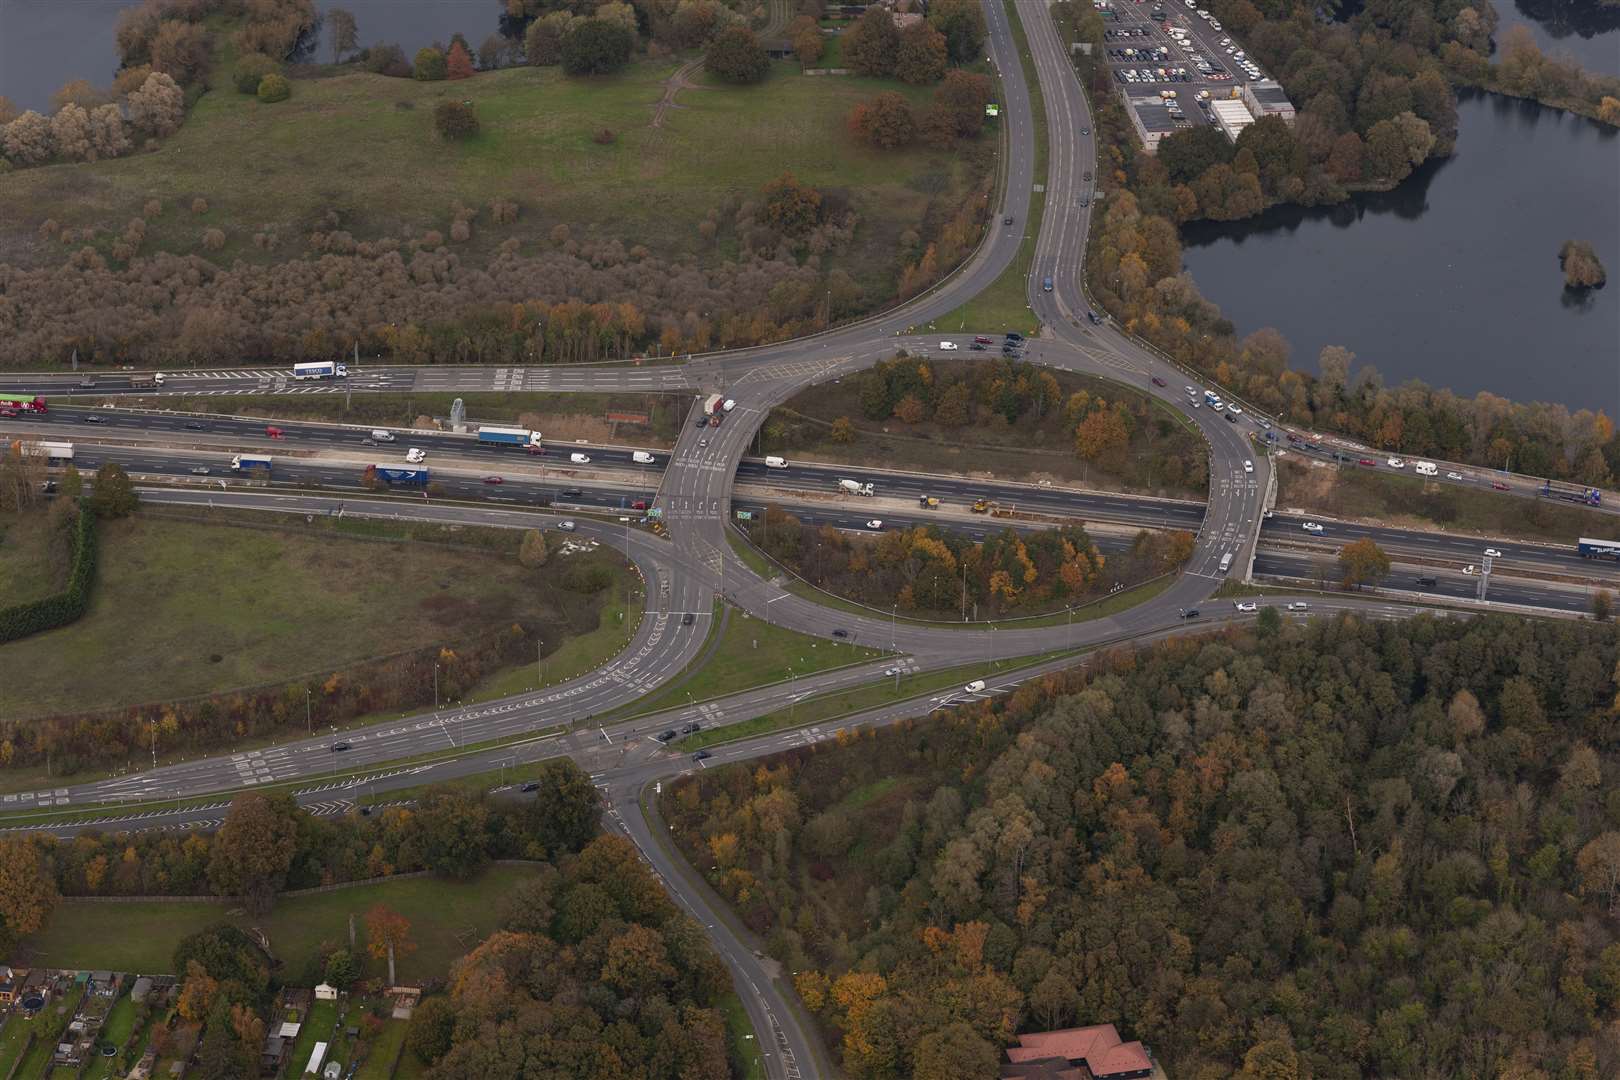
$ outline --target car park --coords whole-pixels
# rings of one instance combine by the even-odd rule
[[[1315,533],[1323,533],[1324,527],[1320,524],[1313,521],[1308,521],[1302,524],[1302,530]]]

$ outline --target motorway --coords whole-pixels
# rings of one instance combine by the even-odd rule
[[[722,426],[697,430],[687,418],[673,452],[660,454],[661,482],[630,483],[590,505],[614,509],[651,494],[668,527],[668,542],[616,523],[580,520],[576,537],[623,545],[646,582],[647,611],[630,649],[602,672],[509,699],[404,718],[342,734],[349,750],[333,751],[336,735],[312,733],[277,747],[179,763],[80,785],[4,797],[3,808],[58,810],[295,781],[306,803],[343,808],[357,786],[325,787],[338,768],[376,768],[359,789],[375,793],[494,768],[528,754],[568,753],[583,762],[612,800],[610,815],[706,927],[734,977],[765,1048],[771,1078],[836,1075],[817,1039],[746,933],[728,923],[721,903],[631,806],[646,784],[698,765],[652,739],[663,724],[725,722],[789,708],[806,694],[878,680],[892,660],[776,684],[663,716],[591,725],[667,682],[698,654],[717,595],[747,614],[828,638],[891,647],[909,672],[1147,640],[1240,617],[1229,602],[1211,600],[1229,556],[1232,578],[1246,579],[1255,560],[1273,474],[1249,424],[1230,424],[1208,409],[1188,410],[1180,370],[1108,324],[1091,324],[1081,274],[1094,195],[1081,173],[1097,168],[1088,108],[1052,23],[1040,4],[1023,8],[1031,54],[1043,91],[1049,146],[1048,175],[1036,178],[1029,96],[1004,8],[987,3],[988,51],[1002,76],[1004,181],[982,246],[948,280],[899,308],[809,338],[681,362],[559,368],[357,368],[343,385],[294,383],[283,368],[175,373],[163,389],[169,395],[380,392],[623,391],[725,392],[739,404]],[[915,331],[991,285],[1018,253],[1035,183],[1044,183],[1044,212],[1029,284],[1030,304],[1046,329],[1028,350],[1039,362],[1123,381],[1184,411],[1209,443],[1211,484],[1207,508],[1199,507],[1195,553],[1185,572],[1152,602],[1096,620],[1042,629],[942,629],[838,611],[780,589],[730,555],[725,532],[744,455],[765,415],[808,383],[865,367],[903,344],[921,348],[930,338]],[[146,491],[152,501],[248,506],[297,513],[373,514],[523,528],[558,520],[539,507],[458,505],[238,490]],[[887,722],[950,704],[954,695],[941,693],[798,731],[764,736],[715,751],[715,763],[824,739],[843,725]],[[1349,611],[1398,618],[1414,609],[1384,600],[1312,599],[1312,615]],[[0,391],[70,392],[77,375],[0,377]],[[219,807],[143,818],[148,827],[197,827],[218,822]],[[447,477],[453,494],[507,497],[508,484],[482,485],[479,459],[461,479]],[[148,429],[203,441],[223,432],[172,416]],[[124,375],[96,375],[95,397],[139,392]],[[317,448],[309,425],[280,422],[287,448]],[[369,446],[346,467],[323,475],[319,461],[298,464],[324,484],[342,484]],[[1312,556],[1267,551],[1257,567],[1297,568]],[[554,477],[534,484],[559,493],[575,482],[585,505],[585,484]],[[468,751],[485,740],[525,738],[524,746]],[[437,456],[446,436],[423,435]],[[1202,616],[1190,625],[1181,613],[1201,606]],[[1038,287],[1047,274],[1055,280],[1052,293]]]

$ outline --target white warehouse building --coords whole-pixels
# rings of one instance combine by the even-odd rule
[[[1211,112],[1217,126],[1226,134],[1229,139],[1235,142],[1242,130],[1254,123],[1254,118],[1242,101],[1230,99],[1217,99],[1210,103]]]
[[[1241,89],[1242,99],[1256,118],[1272,115],[1278,116],[1291,126],[1295,116],[1295,110],[1279,83],[1274,80],[1267,79],[1245,84]]]

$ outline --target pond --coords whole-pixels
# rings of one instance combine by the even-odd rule
[[[1414,378],[1470,396],[1481,389],[1516,400],[1544,400],[1620,414],[1620,133],[1593,122],[1531,103],[1474,93],[1460,100],[1460,136],[1454,157],[1427,163],[1394,191],[1359,196],[1329,208],[1281,207],[1240,223],[1192,222],[1182,230],[1185,268],[1242,333],[1273,325],[1290,341],[1294,365],[1314,371],[1322,347],[1342,344],[1382,373],[1388,385]],[[1605,288],[1578,295],[1564,289],[1557,250],[1569,238],[1591,242],[1611,277]]]

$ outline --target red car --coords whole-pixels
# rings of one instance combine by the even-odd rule
[[[1491,486],[1494,490],[1503,491],[1509,491],[1510,489],[1508,485],[1499,481],[1493,481]]]
[[[0,417],[16,418],[20,415],[17,409],[4,408],[6,409],[0,409]]]
[[[531,444],[526,447],[526,452],[531,455],[541,455],[545,452],[542,446]]]
[[[1374,459],[1366,458],[1361,458],[1358,463],[1363,466],[1376,467],[1377,463]]]
[[[284,431],[278,427],[272,426],[267,426],[265,432],[268,437],[275,439],[284,438]]]
[[[974,337],[974,342],[980,344],[993,344],[993,339],[988,336],[979,335]]]
[[[1157,376],[1153,376],[1151,380],[1154,385],[1160,387],[1165,387],[1167,384],[1163,378]]]
[[[631,508],[638,511],[647,509],[648,505],[645,500],[637,500],[631,504]]]
[[[484,478],[483,483],[489,485],[498,485],[504,483],[504,477],[497,475],[491,475]]]

